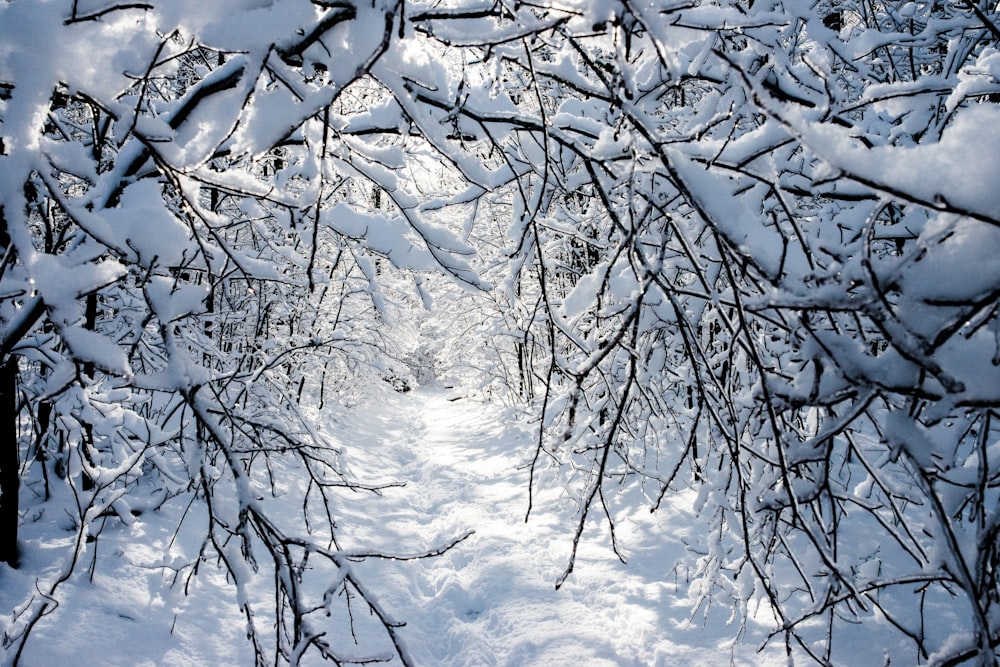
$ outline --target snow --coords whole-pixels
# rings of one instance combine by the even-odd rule
[[[404,645],[417,665],[566,665],[773,664],[791,662],[764,601],[769,597],[804,648],[869,665],[963,647],[977,628],[987,649],[996,593],[996,406],[1000,401],[998,129],[998,54],[970,13],[910,2],[876,10],[872,29],[852,19],[835,35],[804,0],[769,6],[569,0],[543,14],[523,3],[493,18],[420,3],[243,0],[108,4],[0,2],[0,222],[9,241],[0,275],[4,350],[17,359],[22,563],[0,569],[1,661],[25,664],[246,664],[277,629],[287,659],[323,633],[341,657],[373,658]],[[465,389],[409,389],[436,355],[440,366],[536,417],[481,402]],[[494,281],[510,288],[481,302],[434,289],[444,273],[486,293]],[[684,459],[657,512],[646,511],[676,459]],[[532,468],[536,442],[567,439]],[[418,302],[446,311],[413,323]],[[578,265],[573,239],[587,242],[587,269]],[[909,51],[909,68],[882,59]],[[37,620],[24,656],[13,655]],[[376,486],[334,488],[346,479]]]
[[[934,144],[909,147],[877,146],[867,150],[848,131],[830,124],[804,124],[791,113],[785,118],[806,144],[831,165],[858,179],[933,207],[942,203],[994,223],[1000,206],[1000,191],[995,187],[997,174],[1000,169],[1000,154],[982,147],[1000,145],[1000,110],[990,105],[977,105],[957,111],[951,123],[944,131],[940,141]]]
[[[129,185],[122,193],[120,207],[103,211],[101,215],[107,224],[108,234],[114,246],[128,248],[135,253],[135,260],[142,265],[148,265],[154,260],[167,265],[181,264],[190,234],[180,221],[165,208],[159,184],[151,180],[145,180]]]
[[[128,359],[125,353],[116,342],[105,336],[78,326],[67,326],[60,329],[60,335],[65,343],[76,359],[81,361],[94,363],[99,369],[127,376],[131,375]]]
[[[494,405],[482,403],[455,390],[423,389],[407,394],[385,393],[354,409],[326,416],[326,432],[337,442],[357,478],[406,485],[384,489],[377,498],[344,491],[336,516],[344,552],[418,553],[473,531],[473,535],[440,557],[407,561],[367,559],[351,566],[393,617],[406,623],[400,633],[415,665],[784,665],[782,651],[755,652],[765,626],[749,625],[742,641],[733,644],[738,628],[727,623],[730,610],[717,607],[692,616],[684,542],[693,527],[683,496],[656,514],[641,513],[618,527],[631,561],[625,566],[612,555],[604,528],[587,529],[574,572],[558,592],[554,586],[570,550],[569,536],[558,515],[566,502],[558,488],[543,492],[526,524],[527,461],[534,437],[529,427]],[[252,655],[233,588],[210,557],[192,578],[186,565],[198,555],[200,518],[192,515],[176,529],[190,499],[181,495],[158,511],[139,514],[127,530],[110,522],[96,543],[86,545],[74,574],[57,592],[58,606],[38,623],[22,658],[22,665],[192,665],[251,664]],[[16,628],[12,612],[30,593],[36,577],[48,582],[59,565],[71,527],[43,502],[22,528],[24,561],[18,571],[0,565],[0,626]],[[281,487],[290,491],[303,480],[281,479]]]
[[[430,253],[408,241],[405,235],[406,230],[405,221],[399,218],[388,218],[384,216],[361,213],[346,205],[338,204],[332,208],[324,218],[332,229],[345,237],[363,239],[366,246],[390,259],[396,267],[419,269],[433,269],[434,263]]]

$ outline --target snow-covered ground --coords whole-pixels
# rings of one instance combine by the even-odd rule
[[[341,444],[353,475],[368,482],[404,482],[376,496],[345,491],[337,516],[342,548],[393,553],[420,553],[473,530],[474,534],[440,557],[408,561],[367,560],[354,568],[395,618],[407,623],[400,633],[416,665],[565,665],[579,667],[607,665],[784,665],[779,646],[756,653],[765,628],[749,625],[739,643],[732,641],[740,628],[727,622],[731,611],[718,606],[693,612],[689,597],[684,537],[697,528],[683,510],[684,499],[654,514],[642,511],[617,526],[629,563],[621,564],[609,548],[606,528],[595,525],[585,533],[575,570],[559,591],[554,587],[569,554],[572,526],[565,522],[568,501],[554,488],[542,493],[527,524],[527,462],[532,452],[532,431],[498,408],[451,391],[422,389],[408,394],[390,394],[329,418],[326,427],[333,440]],[[99,540],[96,564],[91,577],[89,548],[71,579],[58,590],[59,606],[37,624],[22,658],[22,665],[241,665],[253,662],[233,590],[209,561],[190,582],[162,567],[168,549],[178,564],[198,549],[191,536],[172,534],[183,506],[168,505],[161,513],[142,515],[131,528],[105,531]],[[29,595],[37,576],[51,577],[69,537],[58,517],[25,522],[24,543],[29,556],[21,570],[0,569],[0,626],[11,627],[13,608]]]

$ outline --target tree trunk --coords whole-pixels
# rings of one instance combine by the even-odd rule
[[[0,562],[5,562],[13,567],[17,567],[18,553],[17,544],[18,516],[19,470],[17,428],[17,398],[16,394],[17,362],[15,358],[9,357],[0,367],[0,427],[8,435],[0,438],[0,443],[7,441],[7,445],[0,445]]]

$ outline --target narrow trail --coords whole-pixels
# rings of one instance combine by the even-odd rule
[[[629,552],[629,565],[620,564],[609,547],[605,528],[595,525],[585,533],[575,571],[559,591],[553,586],[568,561],[572,526],[565,522],[572,509],[556,490],[543,493],[541,506],[526,524],[528,471],[524,465],[532,450],[531,432],[506,422],[495,408],[439,391],[424,390],[391,398],[375,412],[351,412],[338,429],[354,473],[362,478],[402,481],[407,486],[386,490],[380,500],[358,504],[358,515],[341,523],[344,535],[369,549],[373,543],[388,552],[418,552],[474,530],[472,536],[442,556],[418,561],[366,563],[367,576],[377,581],[384,603],[408,624],[403,635],[417,665],[488,666],[717,665],[766,664],[752,644],[733,647],[734,626],[725,624],[730,610],[711,610],[692,619],[687,588],[677,565],[683,553],[683,534],[672,532],[665,515],[636,512],[642,516],[618,524],[619,538]]]
[[[399,632],[417,667],[599,667],[785,665],[777,650],[756,654],[763,629],[747,626],[744,642],[732,644],[739,628],[726,622],[732,610],[719,605],[692,615],[684,542],[698,524],[683,510],[685,499],[654,515],[641,509],[616,518],[618,538],[629,559],[624,566],[611,551],[606,527],[595,521],[586,529],[574,571],[560,590],[554,590],[570,551],[575,505],[559,487],[539,492],[530,522],[526,522],[528,471],[525,465],[535,448],[532,430],[493,406],[440,390],[419,390],[406,394],[380,393],[357,406],[324,414],[323,430],[342,452],[351,478],[367,483],[393,483],[378,494],[343,489],[334,508],[340,547],[348,551],[402,555],[426,553],[474,530],[473,534],[441,556],[412,560],[366,559],[351,566],[392,617],[407,624]],[[112,522],[59,593],[58,607],[38,624],[21,664],[117,667],[177,667],[254,664],[233,586],[210,553],[196,577],[186,577],[201,552],[206,517],[183,496],[157,511],[141,515],[128,529]],[[41,511],[25,523],[23,540],[35,566],[0,572],[0,630],[14,619],[11,610],[33,594],[36,572],[50,579],[73,533],[53,522],[66,520]],[[274,477],[280,494],[266,499],[280,520],[296,521],[301,508],[282,499],[302,497],[304,479],[289,468]],[[261,601],[269,600],[274,580],[263,574],[251,586]],[[376,649],[361,635],[359,653]],[[260,608],[262,628],[268,623],[265,603]],[[323,590],[309,590],[309,599],[321,599]],[[313,654],[303,664],[319,664]]]

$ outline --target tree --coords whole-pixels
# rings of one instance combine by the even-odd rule
[[[996,162],[980,147],[996,145],[995,18],[979,4],[919,6],[909,3],[836,3],[818,10],[797,2],[700,4],[605,2],[588,4],[496,5],[474,11],[438,9],[410,13],[425,34],[444,45],[473,52],[465,62],[506,62],[526,82],[513,95],[482,69],[469,68],[501,102],[470,93],[455,104],[438,95],[436,103],[505,148],[519,187],[514,201],[511,300],[526,302],[536,376],[543,378],[542,425],[533,473],[536,485],[547,470],[568,468],[578,506],[574,546],[594,513],[611,526],[629,508],[616,505],[617,489],[631,480],[642,486],[654,510],[673,489],[694,487],[710,537],[698,548],[704,595],[728,600],[741,615],[759,600],[775,615],[775,637],[825,665],[843,660],[853,624],[877,617],[899,632],[887,655],[918,662],[995,664],[996,629],[994,420],[996,279],[989,259],[998,220],[992,181]]]
[[[341,550],[330,503],[338,488],[380,492],[380,488],[349,478],[335,449],[319,435],[310,410],[332,393],[350,391],[349,381],[407,373],[401,349],[383,329],[395,306],[386,295],[430,270],[480,286],[465,260],[471,250],[420,207],[413,179],[395,168],[403,160],[431,160],[433,147],[393,118],[391,128],[381,130],[387,91],[369,72],[400,28],[402,5],[292,2],[269,8],[230,2],[193,10],[140,2],[98,10],[12,1],[0,8],[3,29],[0,183],[4,257],[0,272],[0,343],[6,378],[1,391],[6,429],[26,425],[1,461],[6,563],[17,566],[17,481],[44,477],[45,495],[75,517],[76,541],[61,571],[42,581],[3,636],[8,661],[16,664],[35,624],[58,601],[58,587],[95,549],[109,518],[125,524],[177,497],[188,498],[204,525],[201,551],[177,573],[189,579],[203,563],[217,562],[233,581],[258,663],[296,663],[309,650],[334,663],[358,659],[352,636],[359,623],[381,627],[384,638],[359,658],[394,656],[407,663],[395,622],[351,567],[357,559],[425,557],[449,547],[464,536],[390,555]],[[303,476],[300,519],[292,525],[279,522],[273,480],[280,474]],[[255,599],[251,581],[273,580],[272,599]],[[50,50],[41,55],[31,42],[41,34]]]

